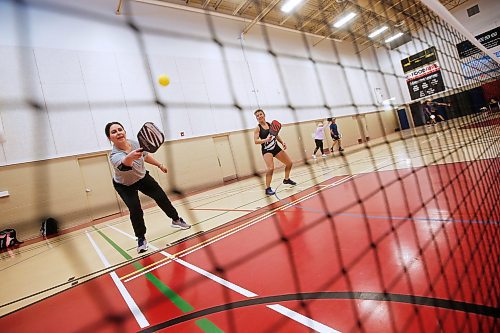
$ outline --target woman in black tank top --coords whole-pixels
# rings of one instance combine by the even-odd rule
[[[281,150],[282,149],[278,146],[276,137],[272,137],[268,142],[265,142],[261,144],[262,153],[263,155],[268,152],[272,153],[275,157]],[[269,135],[270,137],[270,132],[269,128],[270,124],[266,122],[267,126],[267,129],[264,129],[260,124],[258,125],[260,129],[259,132],[259,138],[262,139],[267,139]]]
[[[265,191],[266,195],[271,195],[275,194],[271,187],[271,183],[274,170],[273,156],[285,165],[285,177],[283,181],[284,184],[295,185],[297,184],[289,178],[290,172],[293,164],[289,156],[284,150],[286,150],[286,145],[279,135],[275,136],[270,135],[269,130],[270,124],[265,119],[265,114],[263,110],[259,109],[254,112],[259,125],[254,129],[254,140],[255,144],[260,144],[263,157],[267,167],[266,174],[266,189]],[[282,144],[283,150],[278,144],[278,142]]]

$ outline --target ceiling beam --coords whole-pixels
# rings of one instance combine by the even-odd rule
[[[348,5],[347,1],[342,3],[342,8],[340,8],[334,7],[334,14],[333,16],[332,14],[330,18],[327,17],[331,15],[329,15],[323,11],[320,11],[320,14],[323,14],[323,20],[321,20],[322,24],[318,25],[320,26],[315,32],[316,34],[320,34],[318,33],[325,28],[327,28],[327,31],[331,31],[333,29],[339,30],[332,26],[333,21],[337,18],[338,14],[340,14],[344,12],[348,6]],[[327,36],[329,37],[333,34],[331,34]]]
[[[352,42],[354,43],[359,40],[365,39],[361,45],[371,41],[367,36],[367,31],[359,31],[362,29],[370,29],[369,25],[373,22],[376,22],[376,26],[383,24],[387,24],[391,30],[399,25],[401,21],[400,16],[405,16],[404,12],[417,5],[417,2],[412,2],[412,4],[405,8],[405,7],[401,5],[401,0],[398,0],[394,3],[388,3],[382,0],[378,0],[375,2],[372,0],[361,0],[356,3],[360,6],[359,7],[367,16],[363,22],[363,24],[359,24],[342,38],[340,39],[343,40],[353,35],[353,31],[356,36]],[[411,31],[412,26],[413,24],[415,30],[418,29],[417,24],[418,20],[414,20],[410,22],[404,19],[406,26],[404,29],[399,29],[403,32]],[[396,7],[400,4],[399,8]]]
[[[377,26],[388,21],[391,23],[390,29],[397,26],[401,21],[399,18],[399,12],[391,9],[396,6],[394,4],[388,7],[395,16],[390,16],[388,15],[385,7],[382,14],[377,14],[376,11],[370,10],[369,13],[371,14],[367,20],[364,24],[354,29],[355,32],[359,31],[360,29],[365,27],[371,29],[367,27],[374,21],[377,21]],[[361,38],[361,35],[355,38],[353,42]],[[378,5],[382,2],[379,0],[377,3]],[[362,43],[362,45],[369,41],[369,40]]]
[[[260,14],[255,17],[253,21],[246,26],[243,30],[242,33],[245,34],[257,23],[263,19],[281,0],[273,0]]]
[[[240,14],[240,10],[250,2],[253,0],[245,0],[241,2],[240,3],[237,7],[233,12],[232,15],[238,15]]]
[[[223,0],[219,0],[215,3],[214,7],[214,11],[215,9],[216,11],[221,4]]]
[[[296,12],[294,14],[290,13],[291,14],[285,13],[284,15],[285,17],[281,20],[279,24],[280,26],[284,24],[287,20],[295,15],[298,16],[300,16],[301,15]],[[317,0],[317,7],[320,7],[321,3],[319,2],[322,0]],[[331,6],[334,2],[330,0],[328,6]],[[303,5],[309,0],[304,0],[302,4]],[[296,28],[299,29],[301,28]]]
[[[345,36],[338,39],[345,40],[349,37],[354,36],[353,42],[358,39],[362,39],[363,38],[369,40],[365,32],[361,33],[357,32],[362,29],[366,29],[368,23],[377,20],[380,22],[387,22],[390,26],[394,26],[398,23],[397,18],[397,12],[391,7],[387,8],[383,8],[382,0],[361,0],[357,1],[353,0],[347,0],[345,3],[345,7],[341,10],[342,14],[347,9],[356,11],[361,17],[363,21],[362,23],[357,23],[354,29],[347,30],[341,29],[336,29],[331,26],[337,17],[329,18],[326,23],[318,28],[314,33],[319,34],[323,29],[327,28],[327,33],[324,38],[314,44],[316,45],[325,39],[330,38],[335,34],[340,33]],[[378,13],[384,13],[383,15]]]
[[[361,0],[357,1],[349,0],[351,2],[356,5],[360,8],[364,10],[368,11],[375,15],[374,17],[377,17],[381,19],[381,21],[385,21],[393,26],[398,23],[398,11],[393,8],[395,6],[388,6],[380,0],[376,1],[372,0]]]
[[[322,14],[324,14],[324,10],[325,11],[337,3],[334,1],[328,1],[328,4],[322,8],[320,8],[302,22],[297,28],[299,30],[303,28],[317,17]],[[281,25],[286,22],[286,19],[279,23]],[[287,17],[287,18],[288,19],[290,16]]]

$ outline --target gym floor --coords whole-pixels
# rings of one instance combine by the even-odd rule
[[[498,330],[499,250],[497,243],[500,211],[498,207],[499,145],[499,112],[478,117],[469,117],[396,133],[363,146],[349,147],[341,157],[338,152],[294,167],[291,177],[299,184],[294,187],[282,184],[283,169],[275,170],[272,187],[277,189],[277,196],[267,197],[264,193],[263,178],[253,177],[175,200],[173,204],[194,226],[188,230],[172,229],[168,218],[156,206],[145,210],[149,251],[141,255],[136,254],[136,242],[128,216],[97,221],[50,239],[31,243],[3,253],[0,263],[1,281],[9,281],[0,294],[0,326],[11,332],[59,331],[64,332],[130,332],[135,331],[196,332],[347,332],[356,331],[379,332],[491,332]]]

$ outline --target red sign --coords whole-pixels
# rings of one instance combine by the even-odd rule
[[[436,72],[440,70],[440,66],[437,62],[436,63],[430,64],[410,72],[406,75],[406,78],[407,82],[412,81],[431,74]]]

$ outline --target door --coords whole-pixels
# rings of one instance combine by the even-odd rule
[[[398,109],[398,112],[397,110],[401,130],[409,129],[410,127],[405,108],[401,108],[403,109]]]
[[[231,148],[229,141],[229,137],[225,136],[213,137],[218,159],[222,172],[224,181],[232,180],[237,178],[235,165]]]
[[[365,115],[356,115],[352,117],[357,121],[359,135],[358,139],[358,143],[360,143],[368,141],[369,139],[368,129],[366,120]]]
[[[115,214],[120,212],[117,195],[112,184],[112,176],[109,165],[107,155],[100,155],[98,156],[94,156],[82,158],[79,158],[78,161],[83,178],[88,205],[93,220]]]
[[[417,127],[425,124],[425,119],[421,104],[420,102],[416,102],[411,104],[410,105],[411,115],[412,117],[414,126],[412,127]]]

